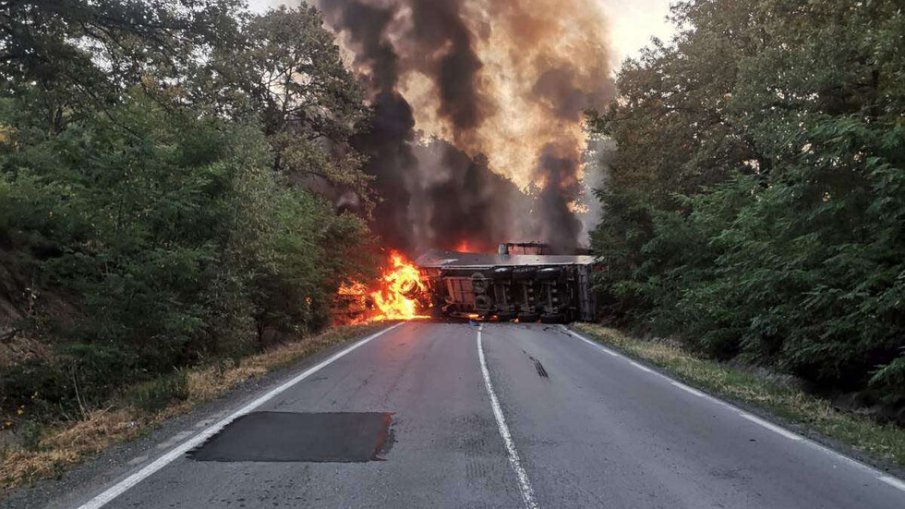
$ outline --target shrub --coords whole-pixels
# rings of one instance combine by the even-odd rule
[[[189,396],[187,373],[183,370],[177,370],[176,372],[158,377],[154,379],[131,386],[126,392],[125,399],[128,404],[147,413],[154,413],[164,408],[172,402],[186,400]]]

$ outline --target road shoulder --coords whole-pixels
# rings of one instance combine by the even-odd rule
[[[866,417],[837,410],[827,401],[806,393],[799,388],[751,370],[699,358],[672,343],[647,341],[631,337],[617,330],[593,324],[576,323],[569,329],[588,339],[617,351],[629,358],[640,361],[682,383],[692,391],[699,391],[734,404],[783,429],[787,429],[900,478],[905,477],[905,430],[891,424],[880,424]]]
[[[261,369],[254,369],[190,404],[180,402],[163,410],[162,415],[150,418],[139,432],[110,442],[103,450],[85,456],[59,469],[55,475],[36,476],[0,496],[0,508],[47,507],[68,507],[87,492],[99,490],[112,481],[153,461],[181,441],[228,415],[236,408],[254,399],[262,393],[291,379],[301,371],[322,361],[368,335],[386,328],[388,323],[347,329],[335,336],[315,343],[310,349],[301,349],[298,342],[258,355],[270,357],[256,364]]]

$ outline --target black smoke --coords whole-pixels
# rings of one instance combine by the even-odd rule
[[[564,156],[551,149],[540,154],[535,172],[544,186],[527,194],[489,167],[485,156],[468,157],[460,144],[494,111],[494,103],[482,88],[480,77],[483,65],[475,49],[474,35],[463,20],[463,0],[318,0],[326,20],[355,55],[355,66],[369,94],[374,113],[370,130],[356,137],[353,144],[370,158],[366,171],[375,177],[374,186],[380,200],[375,209],[375,230],[388,245],[412,254],[431,247],[454,248],[464,242],[481,249],[491,249],[498,241],[543,240],[564,253],[576,249],[581,225],[568,206],[578,196],[578,155]],[[398,91],[400,76],[409,70],[430,77],[437,89],[439,106],[436,114],[446,119],[454,129],[451,140],[425,139],[417,134],[412,106]],[[553,68],[534,85],[538,101],[550,102],[557,116],[578,120],[589,99],[571,83],[568,69]],[[396,50],[401,46],[407,47],[405,62]],[[402,13],[408,18],[404,29],[397,23]]]

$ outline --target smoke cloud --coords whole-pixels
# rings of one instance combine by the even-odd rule
[[[585,109],[604,106],[614,95],[609,69],[605,18],[595,0],[317,0],[318,5],[368,91],[375,114],[371,131],[353,141],[370,159],[367,171],[375,177],[375,186],[382,199],[375,211],[376,230],[391,246],[411,252],[433,247],[455,248],[465,243],[472,248],[489,249],[500,241],[543,240],[562,253],[576,249],[585,231],[578,216],[586,213],[581,154],[587,145],[581,119]]]

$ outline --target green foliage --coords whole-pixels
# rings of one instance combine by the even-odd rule
[[[623,97],[593,122],[597,131],[612,136],[619,148],[601,195],[605,218],[593,235],[594,249],[607,260],[608,269],[597,283],[610,297],[612,311],[630,323],[662,333],[678,333],[693,347],[719,358],[739,357],[790,371],[828,389],[869,390],[893,405],[905,402],[905,384],[901,383],[905,337],[905,229],[905,126],[900,115],[905,101],[905,61],[900,51],[905,15],[891,0],[854,4],[828,1],[763,0],[758,2],[681,2],[674,9],[674,17],[683,29],[673,45],[657,45],[626,66],[618,78]]]
[[[184,370],[178,370],[173,373],[160,376],[152,380],[139,384],[130,387],[125,396],[126,401],[133,406],[150,414],[161,410],[174,401],[184,401],[189,397],[187,375]]]
[[[303,6],[293,9],[281,8],[248,18],[230,37],[215,44],[208,63],[195,70],[198,86],[187,93],[190,100],[237,120],[253,117],[258,119],[273,149],[273,168],[294,180],[355,191],[370,206],[368,185],[371,179],[361,169],[365,159],[350,147],[349,140],[368,116],[357,81],[344,66],[332,34],[322,29],[322,18],[314,8]]]
[[[14,252],[18,273],[43,293],[59,295],[74,305],[73,316],[61,316],[38,301],[31,318],[50,352],[0,372],[0,409],[8,412],[23,404],[35,418],[74,417],[102,405],[125,384],[148,381],[127,398],[143,409],[154,410],[185,391],[177,369],[199,363],[237,358],[264,347],[264,336],[274,331],[291,334],[319,329],[329,321],[329,305],[339,281],[373,269],[365,254],[370,240],[364,217],[336,213],[328,199],[337,189],[367,194],[367,180],[359,173],[359,157],[347,145],[366,112],[361,96],[316,12],[305,8],[250,15],[231,0],[124,2],[14,2],[3,13],[22,17],[0,30],[4,54],[0,66],[9,78],[0,87],[0,246]],[[307,173],[320,176],[326,185],[300,176]]]
[[[23,445],[23,448],[30,451],[37,451],[40,447],[40,442],[43,431],[43,427],[38,422],[31,420],[27,420],[21,427],[21,433]]]

